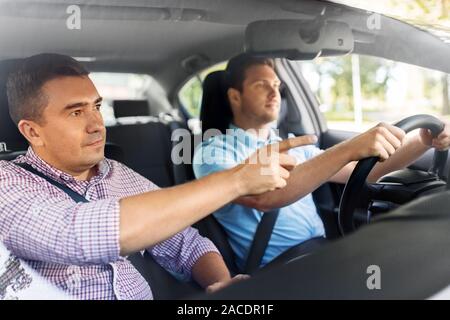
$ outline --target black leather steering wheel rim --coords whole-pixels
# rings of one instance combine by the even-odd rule
[[[344,235],[355,230],[354,220],[354,216],[357,205],[357,200],[366,185],[366,180],[370,172],[380,158],[377,157],[371,157],[359,161],[346,184],[340,202],[338,218],[340,233]],[[445,124],[438,119],[430,115],[421,114],[406,118],[393,125],[403,129],[406,133],[419,128],[429,129],[434,137],[438,136],[444,128]],[[438,175],[442,174],[445,167],[448,154],[448,150],[444,151],[435,150],[433,164],[430,170]]]

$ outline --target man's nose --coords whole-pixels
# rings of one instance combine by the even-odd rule
[[[104,127],[103,120],[100,113],[98,111],[96,112],[90,112],[87,119],[87,123],[86,128],[88,133],[92,133],[103,130]]]
[[[277,86],[269,86],[270,90],[269,88],[269,97],[272,98],[277,97],[275,96],[279,95],[279,90]]]

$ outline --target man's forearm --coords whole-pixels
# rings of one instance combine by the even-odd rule
[[[367,178],[367,181],[373,183],[377,181],[381,177],[391,172],[405,168],[426,152],[430,147],[424,145],[420,140],[419,136],[412,136],[407,138],[405,144],[396,151],[390,158],[383,162],[378,162],[374,167]],[[353,171],[357,163],[355,160],[344,167],[334,176],[329,180],[338,183],[346,183]]]
[[[138,195],[121,199],[120,204],[120,247],[122,256],[141,250],[156,244],[166,239],[187,227],[239,196],[240,191],[232,171],[224,171],[180,186],[153,191]]]
[[[221,282],[230,280],[231,278],[230,274],[227,268],[221,255],[215,252],[211,252],[204,255],[200,257],[194,265],[192,271],[192,277],[201,287],[205,288],[217,282]]]
[[[236,203],[252,207],[262,211],[268,211],[274,208],[279,208],[290,204],[307,195],[315,190],[322,184],[327,181],[351,160],[345,145],[340,144],[326,150],[321,154],[305,162],[298,165],[291,173],[291,175],[287,181],[288,183],[286,187],[282,189],[268,192],[258,196],[246,197],[239,198],[234,202]]]
[[[428,150],[432,147],[424,145],[421,141],[419,135],[415,135],[407,137],[406,141],[403,146],[398,149],[389,159],[376,165],[371,172],[368,177],[368,182],[375,182],[381,177],[391,172],[407,167]]]

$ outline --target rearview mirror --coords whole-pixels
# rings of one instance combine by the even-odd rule
[[[294,60],[311,60],[319,56],[329,56],[344,55],[349,53],[353,50],[354,42],[352,31],[350,27],[345,23],[333,21],[299,20],[268,20],[264,21],[256,21],[249,24],[246,29],[245,36],[245,51],[254,54],[275,57],[282,57]]]

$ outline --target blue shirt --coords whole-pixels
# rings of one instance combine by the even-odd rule
[[[272,129],[267,140],[260,139],[255,135],[231,124],[226,135],[218,135],[205,141],[196,148],[193,161],[194,175],[199,178],[215,172],[234,167],[246,159],[259,148],[265,145],[280,141],[280,137]],[[311,194],[309,194],[288,206],[281,208],[264,256],[261,266],[266,264],[291,247],[312,238],[324,236],[324,226],[319,216]],[[230,244],[237,257],[237,265],[242,271],[257,227],[262,217],[262,212],[256,209],[231,203],[217,210],[214,215],[224,228],[228,236]],[[289,154],[293,156],[301,163],[319,154],[323,151],[312,145],[290,149]]]

